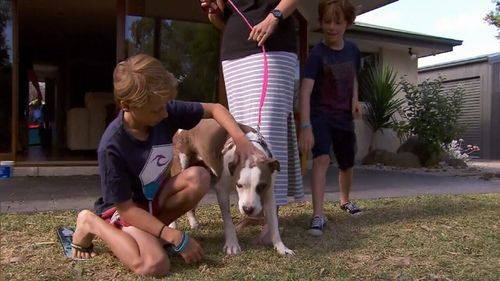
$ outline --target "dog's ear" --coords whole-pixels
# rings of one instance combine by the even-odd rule
[[[280,164],[278,160],[272,158],[268,158],[267,160],[267,164],[268,164],[270,169],[272,172],[277,171],[279,172],[280,170]]]

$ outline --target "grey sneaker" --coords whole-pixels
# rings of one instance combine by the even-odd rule
[[[341,205],[340,208],[348,213],[352,215],[359,214],[361,213],[361,209],[354,203],[349,201]]]
[[[309,230],[308,228],[308,233],[313,236],[320,236],[323,234],[323,230],[326,224],[326,218],[321,216],[314,216],[311,221],[311,224]]]

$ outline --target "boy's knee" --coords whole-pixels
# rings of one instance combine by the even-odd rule
[[[147,261],[143,258],[141,258],[136,262],[132,265],[132,271],[136,274],[141,276],[156,277],[163,277],[167,275],[170,269],[170,261],[166,255],[162,257],[148,257]]]
[[[187,176],[190,187],[195,188],[201,192],[206,193],[208,190],[210,183],[210,176],[209,172],[205,168],[197,166],[193,166],[184,171],[188,173],[186,176]]]
[[[345,166],[339,167],[340,172],[343,173],[351,173],[353,169],[353,165],[349,166]]]
[[[323,166],[321,167],[329,166],[330,164],[330,156],[326,154],[322,155],[321,155],[313,159],[313,163],[316,165]]]

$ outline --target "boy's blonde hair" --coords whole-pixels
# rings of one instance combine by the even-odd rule
[[[349,0],[321,0],[318,6],[319,23],[321,23],[323,19],[329,8],[333,9],[333,13],[335,18],[339,18],[339,13],[343,14],[344,18],[347,23],[347,27],[353,24],[356,17],[356,8],[351,4]]]
[[[127,59],[121,62],[115,67],[113,75],[114,95],[118,102],[127,102],[130,106],[141,107],[148,102],[150,95],[155,94],[166,98],[170,100],[174,99],[177,93],[177,80],[172,74],[165,69],[160,61],[150,56],[143,54],[138,54]]]

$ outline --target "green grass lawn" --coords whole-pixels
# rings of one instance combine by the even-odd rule
[[[172,273],[164,280],[390,280],[500,280],[500,194],[449,196],[428,196],[398,199],[386,199],[357,201],[365,211],[361,216],[353,217],[341,212],[337,204],[327,203],[325,207],[329,220],[325,234],[319,238],[309,237],[305,231],[310,219],[311,204],[292,204],[280,210],[283,242],[290,248],[296,251],[296,257],[280,257],[272,248],[253,245],[252,241],[260,232],[260,226],[248,227],[239,233],[242,254],[235,256],[225,256],[222,251],[224,241],[220,211],[216,205],[203,206],[196,210],[203,228],[193,232],[192,236],[199,240],[206,251],[205,259],[198,265],[186,265],[180,257],[172,260]],[[55,229],[60,225],[74,225],[76,212],[48,212],[44,213],[1,215],[1,271],[0,280],[158,280],[136,277],[124,268],[101,242],[97,241],[96,246],[99,256],[89,261],[71,261],[64,256],[57,240]],[[180,228],[186,228],[187,223],[183,217]],[[235,219],[240,217],[233,208]]]

